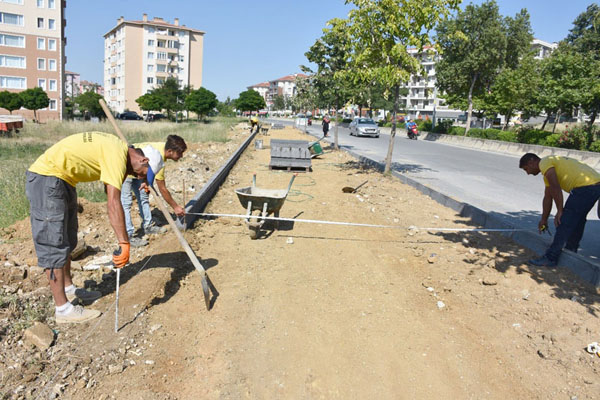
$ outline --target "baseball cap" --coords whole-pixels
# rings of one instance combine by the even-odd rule
[[[146,158],[148,158],[148,162],[149,166],[146,177],[147,181],[149,185],[153,185],[154,179],[156,175],[164,166],[164,162],[162,157],[159,151],[152,146],[148,145],[142,149]]]

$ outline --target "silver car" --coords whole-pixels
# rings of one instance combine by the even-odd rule
[[[366,136],[378,138],[380,133],[379,128],[375,121],[369,118],[355,118],[349,125],[350,134],[358,137],[362,136]]]

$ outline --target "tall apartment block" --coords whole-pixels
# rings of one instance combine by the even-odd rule
[[[120,112],[127,110],[141,112],[135,99],[157,87],[169,77],[173,77],[178,80],[180,87],[189,86],[198,89],[202,84],[203,40],[205,32],[180,25],[177,17],[172,24],[156,17],[149,21],[146,13],[141,21],[126,21],[122,17],[117,20],[117,25],[104,35],[104,97],[113,111]]]
[[[66,42],[64,31],[65,24],[64,11],[66,7],[66,0],[0,0],[0,91],[20,92],[26,89],[38,86],[46,91],[50,100],[49,108],[37,111],[38,118],[42,121],[54,119],[62,119],[64,104],[64,67],[66,60],[64,49]],[[14,112],[29,119],[33,119],[33,111],[22,109]],[[0,113],[7,114],[8,110],[0,109]]]

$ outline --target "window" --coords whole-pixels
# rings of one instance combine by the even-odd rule
[[[57,69],[57,64],[55,59],[48,59],[48,70],[52,71],[56,71]]]
[[[13,68],[26,68],[26,63],[25,65],[26,60],[24,56],[16,56],[4,55],[0,55],[0,66],[2,67]]]
[[[164,79],[162,78],[157,78],[157,84],[159,84],[159,85],[164,83]]]
[[[165,72],[166,70],[166,65],[161,64],[157,64],[157,72]]]
[[[165,52],[158,52],[157,55],[157,59],[160,60],[166,60],[167,58],[167,53]]]
[[[56,91],[57,89],[57,81],[53,79],[50,79],[49,82],[49,90],[52,91]]]
[[[37,20],[37,27],[40,28],[44,28],[44,18],[38,17]]]
[[[23,15],[15,14],[0,12],[0,23],[6,24],[23,26],[24,24]]]
[[[175,48],[175,49],[179,48],[179,42],[175,40],[169,40],[167,43],[167,47],[170,48]]]
[[[44,0],[37,0],[37,7],[39,8],[43,8],[44,6]]]
[[[157,43],[158,47],[160,48],[164,48],[165,46],[165,41],[163,41],[159,40]]]
[[[23,4],[23,0],[0,0],[1,1],[6,3],[22,5]]]
[[[20,77],[0,76],[0,88],[11,89],[26,89],[26,78]]]
[[[48,8],[51,9],[55,9],[55,0],[48,0]]]
[[[147,67],[147,71],[149,72],[153,72],[154,68],[154,65],[150,64],[148,64]]]
[[[152,77],[148,77],[147,79],[147,83],[149,84],[153,84],[154,80],[154,78]]]
[[[38,70],[45,70],[46,68],[46,60],[43,58],[38,58],[37,61],[38,66]]]
[[[111,85],[115,85],[116,83],[116,78],[111,78]]]
[[[25,41],[24,36],[9,35],[5,34],[0,34],[0,45],[10,47],[19,47],[24,48],[25,46]]]
[[[180,62],[184,62],[184,56],[183,55],[179,55],[179,60]]]
[[[45,50],[45,39],[43,38],[37,38],[37,49],[40,50]]]
[[[48,50],[52,51],[56,51],[56,39],[48,39]]]
[[[148,46],[153,47],[154,47],[155,43],[155,41],[150,39],[148,41]]]
[[[46,90],[46,80],[44,79],[38,79],[38,87],[42,88],[42,89]]]
[[[148,52],[147,54],[147,58],[150,59],[154,59],[154,53],[152,52]]]
[[[49,106],[50,110],[57,110],[57,100],[53,99],[51,99],[49,103]]]
[[[48,29],[53,30],[57,29],[56,28],[55,24],[55,20],[53,19],[49,19],[48,22]]]

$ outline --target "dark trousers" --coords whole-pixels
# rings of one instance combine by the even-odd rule
[[[557,261],[563,248],[576,252],[579,246],[580,241],[583,235],[586,222],[587,215],[594,205],[600,198],[600,184],[578,187],[572,190],[564,207],[561,222],[556,231],[553,242],[545,254],[548,259],[555,262]]]

